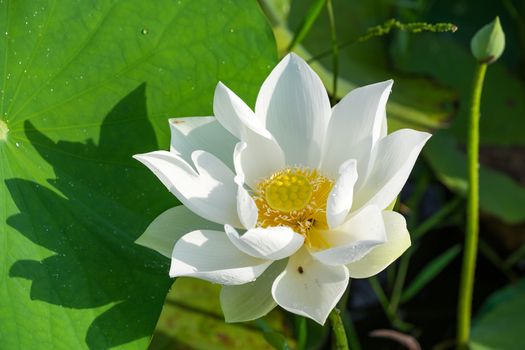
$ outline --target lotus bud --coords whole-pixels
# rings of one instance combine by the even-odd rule
[[[481,63],[489,64],[495,62],[500,57],[504,50],[505,46],[505,35],[501,26],[499,17],[496,17],[493,21],[480,29],[474,36],[471,41],[471,51],[474,57]]]

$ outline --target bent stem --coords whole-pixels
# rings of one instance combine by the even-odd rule
[[[334,308],[329,315],[329,318],[332,326],[334,337],[335,335],[336,347],[334,347],[338,350],[349,350],[348,342],[344,326],[341,318],[340,309]]]
[[[468,152],[468,172],[469,188],[467,202],[467,217],[465,237],[463,261],[460,284],[458,309],[457,338],[457,349],[467,349],[469,339],[475,267],[478,242],[479,190],[479,176],[478,172],[479,164],[479,135],[480,103],[483,84],[487,66],[485,63],[479,63],[476,68],[473,84],[470,111],[467,154]]]

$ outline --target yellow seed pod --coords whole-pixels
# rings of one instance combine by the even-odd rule
[[[300,210],[306,207],[312,196],[313,190],[312,186],[306,177],[300,174],[295,173],[283,173],[285,174],[280,174],[273,178],[267,185],[265,193],[265,198],[268,204],[272,209],[286,212]]]

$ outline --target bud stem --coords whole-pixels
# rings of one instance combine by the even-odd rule
[[[340,314],[340,309],[334,308],[329,315],[330,320],[335,338],[336,343],[335,350],[349,350],[348,342],[345,330]]]
[[[467,217],[465,237],[463,261],[460,284],[458,311],[457,336],[457,349],[463,350],[468,348],[468,344],[470,333],[470,329],[475,268],[478,242],[479,224],[478,226],[479,214],[479,137],[480,102],[487,65],[486,63],[478,63],[475,71],[472,92],[470,109],[467,154],[468,152],[468,174],[469,186],[467,202]]]

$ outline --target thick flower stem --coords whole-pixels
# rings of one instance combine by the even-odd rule
[[[476,68],[473,84],[471,100],[467,150],[468,156],[468,172],[469,188],[467,202],[467,217],[464,248],[464,252],[459,294],[457,333],[457,349],[467,349],[469,339],[475,267],[478,243],[479,191],[479,135],[480,101],[487,64],[479,63]]]
[[[334,336],[335,336],[336,345],[335,350],[349,350],[348,342],[344,326],[341,317],[339,309],[335,308],[331,311],[329,317],[332,327]]]

